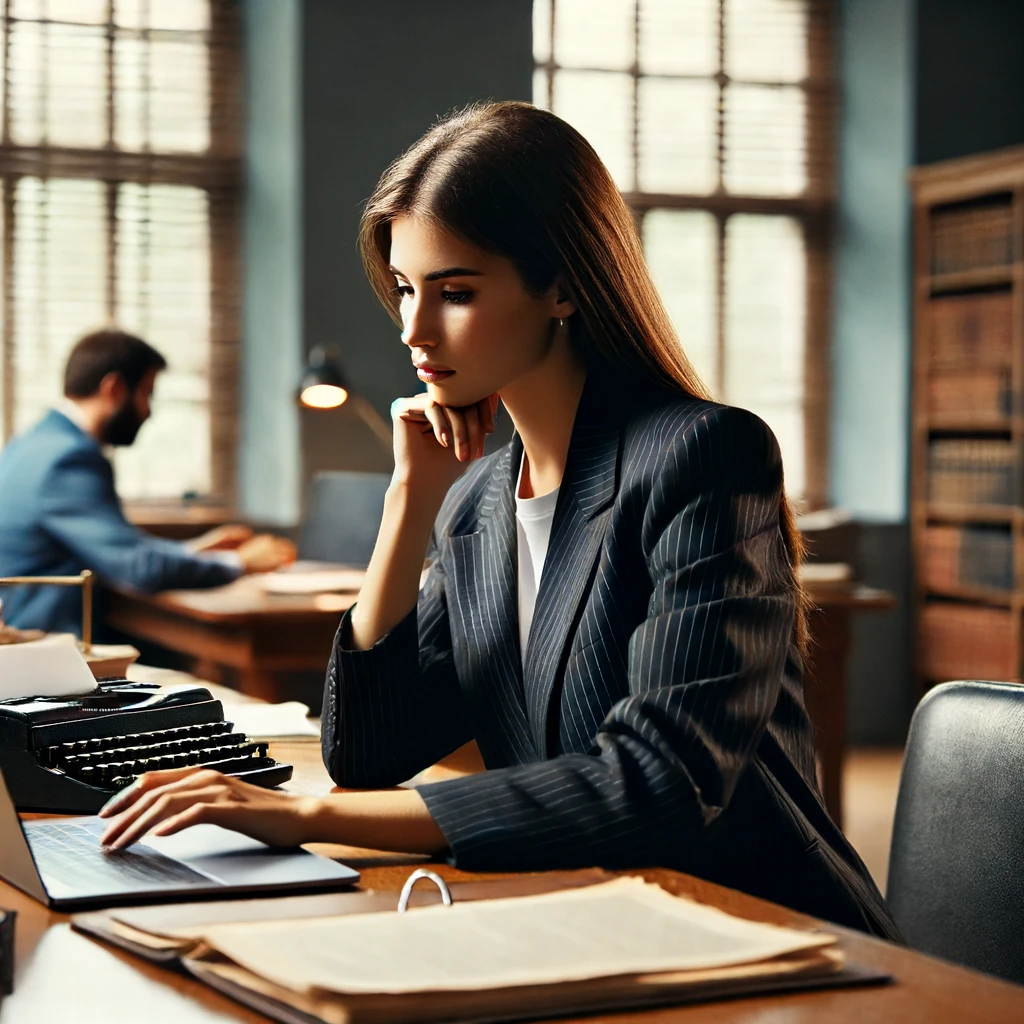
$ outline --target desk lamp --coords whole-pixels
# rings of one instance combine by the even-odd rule
[[[296,397],[301,406],[312,409],[333,409],[349,402],[356,413],[361,417],[390,452],[393,442],[391,427],[368,400],[351,388],[337,360],[336,350],[317,345],[310,350],[308,362],[300,382]]]

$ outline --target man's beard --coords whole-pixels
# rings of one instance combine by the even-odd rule
[[[107,445],[118,446],[128,446],[132,445],[143,423],[136,410],[133,402],[130,397],[125,403],[111,418],[104,427],[102,433],[102,442]]]

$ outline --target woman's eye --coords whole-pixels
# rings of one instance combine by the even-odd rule
[[[412,295],[413,291],[412,286],[397,284],[394,289],[394,293],[401,298]]]
[[[445,301],[457,304],[467,302],[472,296],[472,291],[456,291],[446,290],[441,293]]]

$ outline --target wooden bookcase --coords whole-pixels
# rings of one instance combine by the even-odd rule
[[[1022,617],[1024,610],[1024,230],[1024,146],[933,165],[912,172],[914,255],[914,332],[911,469],[911,521],[916,605],[915,668],[919,695],[932,684],[956,678],[1024,680]]]

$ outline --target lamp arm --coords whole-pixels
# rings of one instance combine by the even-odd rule
[[[372,430],[389,452],[393,452],[393,435],[391,425],[379,414],[374,406],[363,395],[356,393],[350,393],[350,400],[356,412]]]

